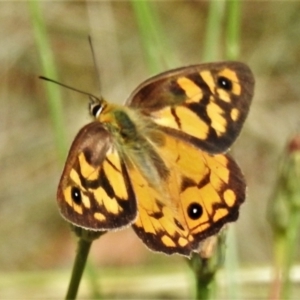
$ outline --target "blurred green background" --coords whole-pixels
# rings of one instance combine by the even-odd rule
[[[74,257],[76,241],[67,224],[60,216],[56,204],[56,190],[63,166],[57,148],[47,100],[46,83],[38,79],[38,75],[44,75],[33,29],[29,5],[26,1],[0,2],[0,56],[1,64],[0,99],[1,103],[0,114],[1,129],[0,134],[1,177],[0,186],[0,275],[4,283],[0,284],[0,298],[12,296],[7,287],[15,288],[19,281],[13,277],[11,283],[3,284],[12,276],[25,274],[44,274],[49,271],[57,271],[62,286],[56,287],[56,295],[61,298],[64,293]],[[250,269],[273,264],[272,233],[266,218],[269,200],[276,183],[279,160],[288,141],[300,128],[300,1],[243,1],[241,6],[240,51],[239,60],[248,64],[255,74],[256,86],[254,101],[244,128],[233,149],[233,154],[244,172],[248,186],[248,199],[242,207],[239,220],[234,224],[240,267]],[[92,35],[101,82],[101,93],[112,102],[123,103],[134,88],[145,79],[154,74],[147,60],[132,3],[127,1],[41,1],[40,6],[54,58],[59,81],[85,91],[99,95],[98,80],[87,38]],[[153,47],[159,57],[161,72],[170,68],[203,62],[205,54],[203,49],[210,1],[153,1],[152,6],[157,14],[162,39],[159,43],[164,52]],[[92,246],[91,261],[100,268],[107,267],[113,273],[129,267],[143,278],[152,267],[160,275],[160,268],[166,270],[173,269],[188,273],[188,268],[182,258],[177,256],[169,257],[148,251],[131,229],[131,227],[121,231],[106,234]],[[63,129],[67,134],[64,141],[68,148],[79,129],[90,120],[87,108],[87,97],[67,89],[60,88],[63,100]],[[211,50],[217,60],[224,60],[224,30],[222,29],[219,42]],[[60,270],[66,270],[65,276],[61,276]],[[31,292],[35,294],[34,283]]]

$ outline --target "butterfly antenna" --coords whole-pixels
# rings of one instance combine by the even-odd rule
[[[102,101],[104,100],[102,96],[98,97],[92,94],[75,88],[59,82],[55,80],[43,76],[39,76],[40,79],[54,83],[69,89],[80,93],[86,95],[88,95],[91,99],[92,100],[98,99],[98,100]],[[99,71],[97,67],[96,58],[92,42],[91,36],[89,34],[88,38],[92,54],[94,64],[94,68],[98,79],[98,84],[100,92],[101,90],[100,75]]]
[[[97,78],[99,91],[101,91],[101,83],[99,69],[97,65],[96,57],[93,45],[91,36],[89,34],[88,38],[91,51],[94,65],[94,68]],[[101,97],[102,99],[102,96]]]
[[[90,93],[83,91],[67,85],[59,82],[55,80],[42,76],[39,76],[40,79],[54,83],[69,89],[80,93],[86,95],[87,95],[91,98],[93,99],[97,99],[102,100],[102,97],[100,97],[100,99],[94,95]]]

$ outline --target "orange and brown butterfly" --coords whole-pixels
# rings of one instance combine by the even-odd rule
[[[77,226],[96,231],[114,230],[130,225],[141,239],[150,249],[168,254],[176,253],[187,256],[199,250],[200,242],[209,236],[216,234],[225,223],[238,219],[239,207],[245,199],[245,181],[240,169],[236,163],[226,152],[238,135],[248,113],[254,89],[254,79],[251,71],[245,64],[237,62],[220,62],[189,66],[165,72],[143,82],[131,95],[124,106],[109,103],[102,98],[90,97],[90,112],[94,120],[82,128],[72,144],[58,187],[57,198],[59,209],[65,219]]]

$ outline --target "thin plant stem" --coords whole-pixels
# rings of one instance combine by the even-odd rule
[[[92,297],[90,298],[95,299],[102,299],[102,296],[101,289],[99,289],[99,283],[98,285],[100,273],[96,268],[95,264],[91,263],[90,260],[87,260],[86,267],[86,275],[88,278],[88,282],[90,289]]]
[[[278,180],[271,199],[268,211],[268,217],[272,227],[274,235],[274,260],[275,276],[273,285],[271,286],[272,290],[270,294],[270,299],[290,299],[292,292],[292,284],[290,276],[290,272],[294,262],[296,248],[300,227],[300,146],[300,135],[296,135],[290,142],[283,156],[282,162],[278,174]],[[273,290],[276,290],[276,294],[274,294]]]
[[[240,25],[241,5],[241,1],[239,0],[231,0],[227,1],[227,13],[226,18],[227,22],[226,27],[225,50],[226,54],[225,53],[226,58],[230,60],[234,60],[239,56],[240,44],[240,31],[241,23]]]
[[[156,73],[161,72],[164,67],[169,68],[173,66],[174,62],[172,51],[168,51],[167,39],[160,24],[159,18],[157,12],[154,7],[154,3],[150,1],[141,0],[137,1],[133,0],[131,2],[137,21],[140,34],[139,35],[141,39],[144,51],[146,58],[146,62],[151,73]]]
[[[39,1],[28,1],[29,7],[31,15],[31,19],[33,27],[35,39],[39,55],[41,60],[42,70],[43,75],[49,78],[56,79],[58,78],[52,53],[51,48],[49,41],[47,37],[47,32],[43,17],[42,18],[41,7],[42,3]],[[46,89],[48,96],[48,104],[55,140],[57,150],[60,161],[64,160],[67,147],[66,142],[66,134],[64,128],[65,128],[63,120],[63,112],[61,99],[60,88],[52,84],[46,84]]]
[[[192,269],[193,269],[196,281],[196,299],[212,299],[213,295],[215,292],[215,274],[222,264],[225,254],[225,242],[226,234],[224,231],[221,236],[218,236],[218,243],[215,250],[210,259],[204,259],[199,256],[197,258],[199,264],[192,264]],[[224,11],[224,1],[210,1],[209,8],[209,13],[207,22],[207,26],[204,43],[203,56],[203,61],[213,61],[218,59],[220,54],[221,34],[223,28],[222,23]],[[227,24],[226,33],[227,33],[226,38],[225,56],[229,58],[230,54],[232,59],[237,57],[238,53],[237,51],[234,52],[229,49],[236,49],[239,41],[238,38],[239,32],[232,27],[239,26],[239,5],[230,3],[228,9],[228,15],[226,15]],[[237,267],[236,252],[237,254],[235,240],[233,234],[235,233],[231,231],[229,243],[232,243],[227,252],[228,260],[225,266],[228,273],[231,273],[233,265]],[[233,296],[237,298],[233,284],[234,280],[231,276],[229,283],[229,293]],[[229,20],[232,18],[237,18],[234,20]]]
[[[215,281],[213,280],[214,274],[214,272],[210,270],[210,259],[203,258],[199,255],[195,253],[193,253],[191,259],[188,260],[188,262],[193,272],[193,273],[195,280],[196,287],[195,294],[195,299],[200,299],[207,300],[211,299],[211,283]]]
[[[230,60],[234,60],[238,59],[239,54],[240,42],[240,26],[241,4],[239,0],[230,0],[226,2],[226,17],[225,40],[225,58]],[[235,275],[239,265],[239,261],[235,231],[233,226],[230,226],[227,233],[227,244],[225,265],[224,265],[226,274],[227,284],[227,297],[230,299],[240,299],[240,294],[237,285],[236,286],[237,279]]]
[[[290,276],[290,272],[294,262],[297,247],[297,243],[300,229],[300,171],[300,148],[292,154],[292,160],[289,166],[290,168],[289,172],[290,174],[288,187],[289,197],[291,204],[290,212],[289,221],[286,233],[285,248],[284,254],[285,254],[284,264],[282,267],[283,276],[282,279],[282,299],[289,299],[291,296],[291,286],[292,284]],[[300,142],[300,134],[298,138]]]
[[[50,43],[47,37],[47,30],[42,16],[41,7],[42,3],[38,1],[29,1],[29,8],[36,42],[41,61],[43,76],[54,80],[58,78],[54,60],[51,49]],[[79,238],[77,252],[68,289],[66,299],[75,299],[86,263],[90,248],[93,240],[99,237],[104,232],[92,232],[82,229],[76,228],[75,232]],[[59,158],[62,162],[64,160],[67,147],[66,142],[63,117],[63,113],[60,89],[56,84],[46,84],[46,89],[48,96],[48,103],[55,139],[56,146],[58,151]],[[90,281],[93,288],[94,295],[97,295],[99,300],[100,296],[98,292],[97,294],[95,281],[91,279]],[[91,265],[89,271],[92,275],[93,271]]]
[[[78,242],[78,247],[76,256],[73,267],[71,280],[70,281],[66,297],[65,299],[76,299],[77,294],[79,286],[85,266],[90,249],[92,242],[93,241],[88,241],[83,239],[79,239]]]
[[[76,299],[77,294],[82,277],[86,264],[91,245],[94,240],[99,238],[99,237],[106,232],[99,232],[87,230],[74,226],[73,225],[73,229],[78,238],[77,250],[75,259],[72,271],[72,273],[67,292],[66,297],[67,300]]]
[[[297,247],[297,239],[299,234],[300,224],[300,215],[299,210],[295,210],[291,215],[290,218],[290,222],[287,233],[286,244],[285,259],[285,263],[283,267],[283,275],[282,279],[283,283],[282,288],[282,299],[288,299],[291,297],[292,289],[292,282],[290,276],[290,272],[293,265],[295,259],[295,255]]]
[[[239,265],[239,260],[237,248],[236,234],[234,225],[232,223],[228,229],[227,233],[226,242],[227,245],[226,250],[226,257],[224,265],[224,269],[226,276],[226,285],[227,295],[228,299],[241,299],[239,289],[238,289],[236,284],[237,280],[236,276]]]
[[[225,248],[226,230],[224,230],[217,235],[209,238],[203,242],[199,253],[193,253],[191,259],[187,261],[193,272],[196,284],[196,292],[195,299],[207,300],[216,298],[215,276],[217,272],[223,264],[225,255]]]
[[[215,60],[219,58],[220,40],[221,33],[222,27],[222,22],[224,10],[224,4],[225,4],[224,0],[219,1],[209,1],[209,8],[208,17],[205,36],[204,40],[203,57],[203,61],[211,61]]]

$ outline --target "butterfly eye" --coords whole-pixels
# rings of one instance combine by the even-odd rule
[[[73,186],[71,189],[71,196],[73,201],[78,205],[80,205],[82,201],[81,193],[79,189],[78,188]]]
[[[93,117],[94,116],[96,118],[98,117],[103,109],[103,106],[100,104],[92,104],[90,107],[90,111]]]
[[[199,219],[202,215],[203,213],[203,209],[201,205],[197,203],[191,203],[188,208],[187,210],[188,214],[188,215],[191,219],[195,220]]]
[[[221,77],[218,77],[217,82],[218,86],[223,89],[227,91],[231,91],[232,89],[232,81],[229,79],[223,76],[219,76]]]

